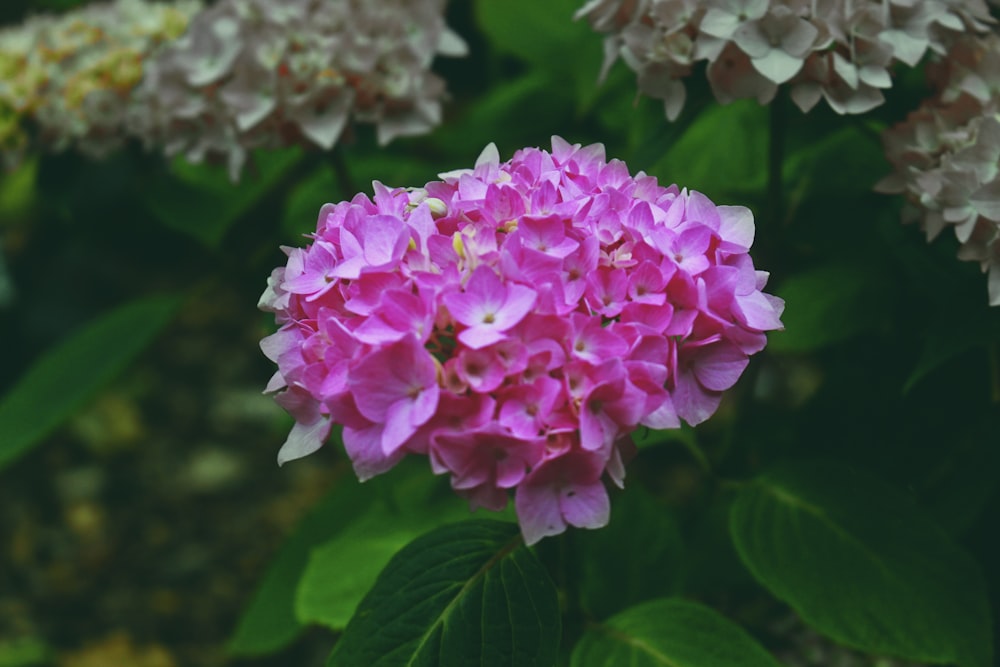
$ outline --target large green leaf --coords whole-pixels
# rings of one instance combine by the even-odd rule
[[[304,627],[295,615],[295,595],[296,587],[306,568],[311,550],[352,523],[359,515],[358,507],[367,507],[376,497],[375,485],[370,484],[362,485],[350,478],[342,478],[325,498],[303,519],[284,543],[259,585],[253,599],[244,611],[237,628],[228,645],[228,651],[234,655],[257,655],[278,650],[293,641]]]
[[[766,184],[768,145],[768,124],[767,111],[752,100],[744,100],[726,106],[718,105],[710,106],[699,114],[684,133],[648,171],[663,183],[674,183],[703,193],[718,203],[737,203],[749,193],[762,192]]]
[[[769,346],[771,350],[797,352],[813,350],[841,342],[875,327],[884,316],[889,305],[889,296],[885,279],[875,271],[868,268],[837,264],[815,268],[788,278],[777,288],[777,295],[785,299],[786,307],[782,317],[785,330],[769,334]]]
[[[602,37],[593,31],[585,21],[573,21],[573,15],[582,4],[579,0],[549,0],[542,2],[531,0],[480,0],[475,3],[477,24],[497,51],[511,55],[549,73],[557,75],[557,83],[563,83],[569,78],[578,98],[585,104],[587,99],[598,95],[598,80],[602,58]]]
[[[345,627],[366,593],[371,589],[379,574],[395,553],[428,529],[469,517],[468,503],[447,490],[447,495],[436,497],[432,493],[443,480],[432,476],[423,469],[417,474],[405,481],[406,491],[393,490],[392,496],[362,505],[365,509],[342,531],[326,542],[312,550],[307,567],[298,584],[295,610],[299,621],[305,623],[320,623],[339,630]]]
[[[387,667],[398,665],[429,667],[516,665],[520,667],[549,666],[555,663],[560,633],[560,617],[556,590],[543,566],[523,544],[517,524],[479,520],[439,527],[410,543],[391,560],[357,610],[327,663],[332,667]]]
[[[588,630],[574,649],[571,660],[572,667],[600,667],[626,665],[633,667],[779,667],[779,663],[740,627],[708,607],[689,601],[674,598],[654,600],[631,608]]]
[[[36,362],[0,402],[0,467],[10,463],[50,433],[117,374],[150,343],[153,338],[170,320],[179,303],[178,297],[167,296],[141,299],[120,307],[92,321],[63,341]]]
[[[840,642],[865,651],[932,663],[953,663],[963,667],[987,667],[992,664],[991,620],[985,582],[976,563],[962,550],[908,498],[867,474],[837,464],[812,462],[780,467],[754,481],[741,491],[731,511],[730,529],[739,554],[756,578],[776,596],[790,604],[813,628]]]
[[[811,197],[856,197],[860,193],[866,193],[887,170],[884,152],[878,137],[883,128],[871,127],[866,130],[859,124],[853,124],[802,145],[799,149],[790,154],[783,164],[783,176],[786,187],[793,201]]]

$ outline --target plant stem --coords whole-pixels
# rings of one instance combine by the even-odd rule
[[[330,152],[330,163],[333,168],[338,185],[341,190],[342,198],[349,201],[358,191],[349,170],[345,156],[341,144],[337,143]]]

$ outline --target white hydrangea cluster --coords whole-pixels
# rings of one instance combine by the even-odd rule
[[[175,40],[186,30],[190,17],[201,9],[201,0],[180,0],[169,5],[139,0],[115,0],[109,3],[87,5],[76,11],[62,15],[37,15],[18,26],[0,30],[0,164],[11,167],[18,162],[23,151],[34,141],[47,150],[61,150],[74,146],[91,155],[100,156],[119,146],[124,140],[125,115],[132,98],[131,93],[142,77],[144,62],[166,43]]]
[[[456,56],[466,53],[466,44],[446,26],[442,15],[444,0],[221,0],[193,20],[189,32],[150,62],[130,114],[131,131],[151,145],[165,145],[168,154],[184,153],[193,162],[209,157],[226,160],[233,178],[237,177],[250,149],[301,143],[328,149],[336,143],[349,119],[376,125],[378,140],[383,144],[397,136],[424,133],[440,121],[444,82],[428,69],[436,54]]]
[[[763,104],[771,101],[780,85],[788,85],[792,99],[805,113],[822,98],[838,113],[863,113],[883,103],[882,90],[892,87],[890,68],[897,62],[915,66],[928,50],[943,55],[962,33],[983,33],[992,19],[984,0],[589,0],[575,15],[587,18],[596,31],[606,34],[604,73],[620,56],[637,75],[640,92],[664,101],[667,118],[674,120],[683,108],[686,93],[683,81],[698,61],[707,61],[707,78],[720,104],[743,98],[755,98]]]
[[[960,244],[959,259],[979,262],[983,271],[988,273],[989,303],[994,306],[1000,305],[1000,36],[990,34],[984,37],[967,36],[956,44],[946,59],[929,69],[931,80],[937,87],[937,93],[904,121],[883,133],[886,155],[896,170],[875,187],[881,192],[907,194],[908,205],[904,212],[905,221],[918,221],[931,241],[947,226],[952,226]]]

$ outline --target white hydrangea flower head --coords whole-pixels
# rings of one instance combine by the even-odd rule
[[[379,142],[384,144],[398,136],[425,133],[440,122],[445,83],[429,69],[436,55],[457,56],[466,54],[466,45],[443,21],[444,0],[287,0],[279,4],[268,0],[221,0],[195,18],[186,34],[148,64],[146,75],[130,113],[132,131],[149,145],[165,145],[168,154],[182,153],[195,162],[209,157],[227,160],[232,178],[238,177],[249,149],[300,144],[328,149],[336,143],[350,121],[375,124]]]
[[[878,191],[905,194],[908,202],[904,215],[906,221],[918,221],[930,241],[950,225],[960,244],[959,259],[978,262],[988,277],[989,303],[1000,306],[1000,37],[992,33],[984,37],[967,36],[956,43],[949,55],[928,73],[938,92],[904,121],[882,134],[886,153],[895,170],[875,187]]]
[[[151,55],[183,33],[191,16],[202,8],[198,0],[181,0],[172,4],[155,3],[144,0],[116,0],[108,3],[91,4],[62,15],[38,15],[17,26],[0,30],[0,149],[4,166],[14,166],[31,141],[48,150],[63,150],[73,146],[90,155],[101,156],[118,147],[125,140],[124,121],[132,92],[143,76],[144,63]]]
[[[682,79],[691,74],[693,62],[706,61],[709,82],[720,104],[747,97],[767,104],[782,84],[789,87],[792,100],[806,112],[823,98],[838,114],[862,113],[884,102],[882,91],[892,85],[890,69],[897,62],[915,66],[928,51],[944,55],[962,35],[985,33],[992,19],[984,0],[687,0],[590,0],[576,14],[577,19],[586,17],[594,29],[606,35],[603,75],[619,57],[637,74],[641,93],[664,100],[666,116],[673,121],[683,108],[685,91]]]

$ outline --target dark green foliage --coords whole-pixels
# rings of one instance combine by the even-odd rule
[[[780,599],[789,603],[812,627],[842,643],[875,653],[934,663],[954,663],[962,667],[989,667],[992,663],[991,621],[984,580],[975,562],[963,551],[908,498],[870,475],[841,465],[814,462],[783,466],[766,473],[741,490],[732,510],[730,526],[739,554],[758,580]]]
[[[522,543],[517,525],[492,521],[469,521],[439,528],[413,541],[394,556],[359,607],[327,663],[332,667],[409,665],[455,667],[466,665],[515,665],[546,667],[554,663],[558,646],[560,620],[555,587],[546,571]]]
[[[636,667],[778,667],[779,663],[740,627],[706,606],[676,598],[654,600],[631,608],[588,630],[572,653],[572,667],[600,667],[616,665],[628,665]]]
[[[47,436],[135,358],[170,320],[180,302],[177,297],[150,297],[122,306],[90,323],[66,339],[37,362],[0,401],[0,467],[5,466]]]

